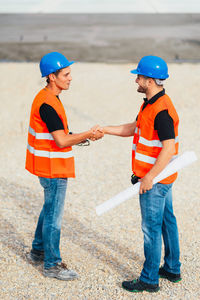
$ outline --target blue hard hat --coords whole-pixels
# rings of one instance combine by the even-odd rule
[[[52,73],[55,72],[60,69],[65,68],[73,64],[75,62],[73,61],[68,61],[68,59],[62,54],[58,52],[51,52],[43,56],[40,62],[40,69],[42,76],[43,77],[47,76]]]
[[[166,63],[162,58],[155,56],[149,55],[151,56],[144,56],[140,61],[137,67],[137,69],[131,70],[132,75],[133,74],[137,74],[145,76],[152,78],[161,79],[163,80],[169,77],[168,72],[168,68]]]

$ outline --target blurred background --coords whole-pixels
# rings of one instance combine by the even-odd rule
[[[49,0],[0,0],[0,61],[38,61],[47,51],[60,51],[65,54],[71,59],[86,62],[136,62],[143,56],[149,54],[160,55],[169,62],[198,62],[200,58],[200,0],[194,0],[100,0],[59,0],[55,1]]]

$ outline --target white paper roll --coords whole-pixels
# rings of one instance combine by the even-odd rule
[[[165,168],[159,175],[154,178],[153,183],[154,184],[161,181],[162,180],[175,173],[181,169],[194,162],[197,160],[196,154],[192,151],[187,151],[180,155],[179,155],[168,164]],[[118,205],[128,199],[139,193],[140,185],[140,183],[138,182],[110,199],[101,204],[96,207],[96,214],[99,216]]]

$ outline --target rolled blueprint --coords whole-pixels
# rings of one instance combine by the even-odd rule
[[[175,173],[181,169],[189,165],[197,160],[196,154],[192,151],[187,151],[180,155],[179,155],[175,158],[165,167],[161,173],[154,178],[153,183],[154,184],[161,181],[162,180]],[[101,204],[96,207],[96,214],[99,216],[103,214],[113,208],[117,206],[121,203],[139,193],[140,186],[140,182],[138,182],[115,196]]]

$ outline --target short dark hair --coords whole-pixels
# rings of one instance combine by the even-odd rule
[[[56,78],[62,69],[58,69],[57,71],[51,73],[55,74]],[[46,81],[49,85],[50,81],[49,76],[48,75]]]

